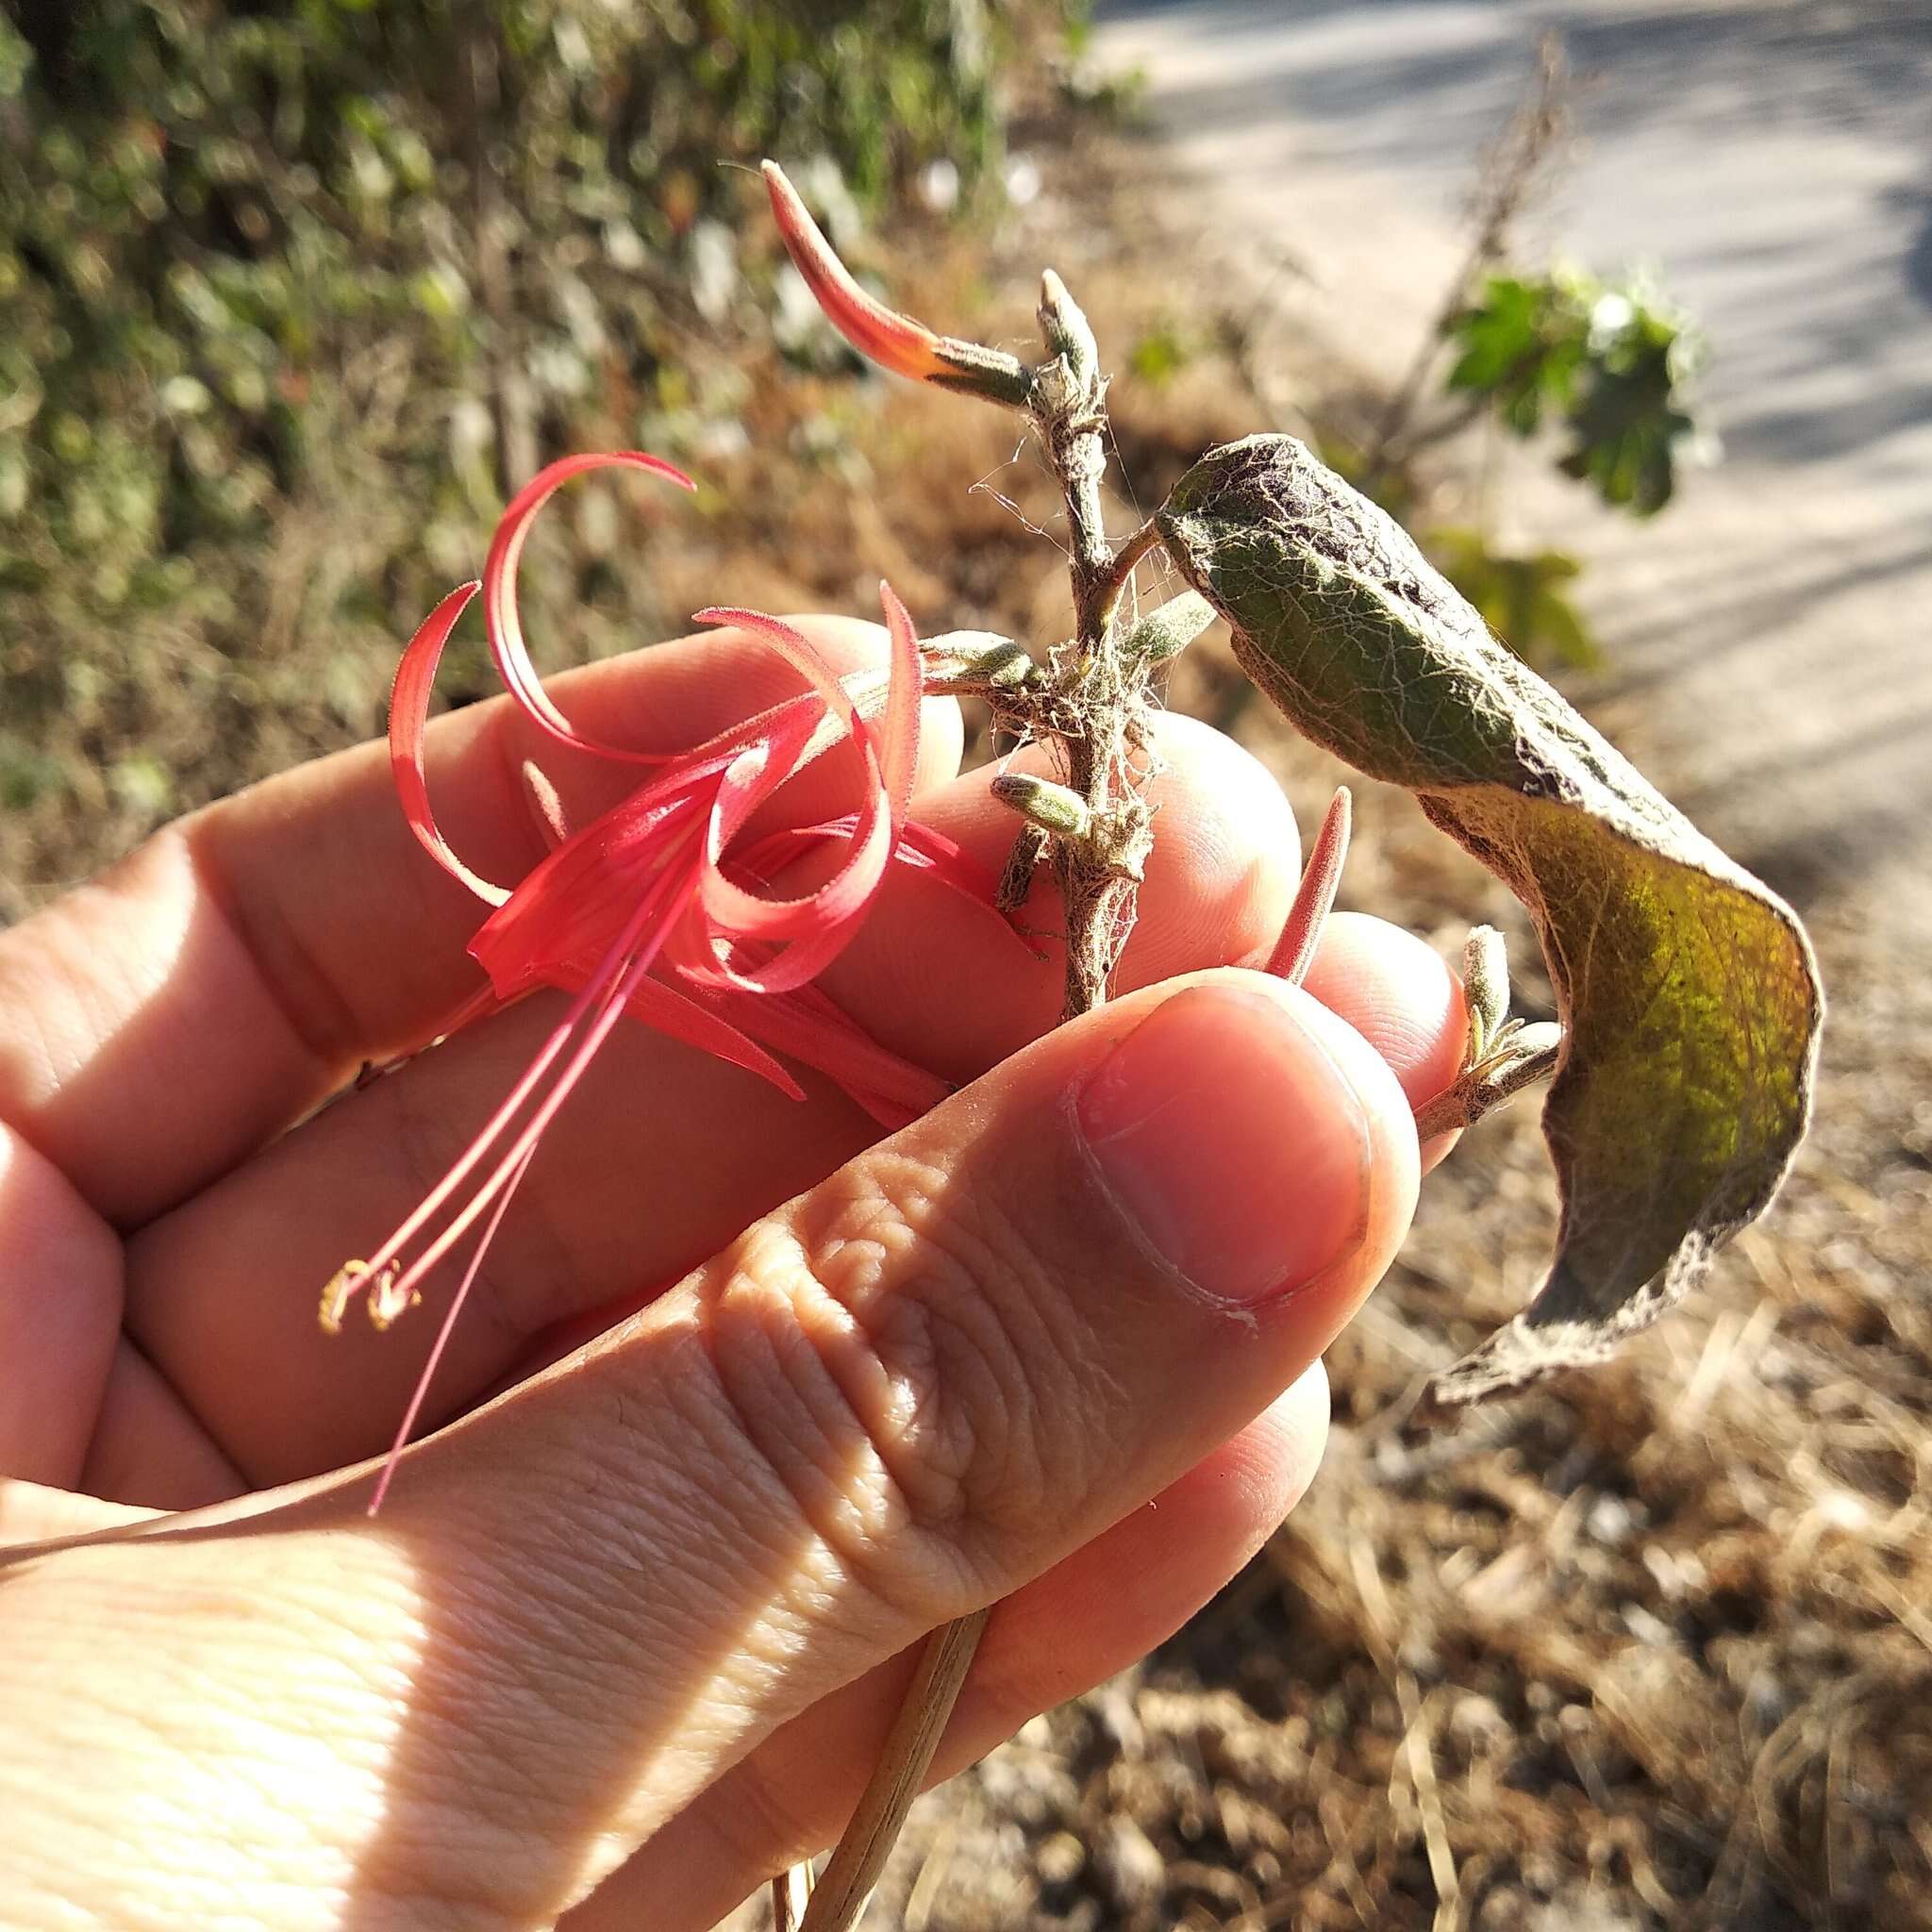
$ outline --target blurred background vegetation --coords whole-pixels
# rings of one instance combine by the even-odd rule
[[[969,210],[998,195],[1006,70],[1078,13],[1071,0],[6,0],[0,19],[0,796],[8,816],[3,917],[170,812],[316,748],[377,729],[396,646],[443,587],[474,572],[503,495],[550,456],[591,443],[640,443],[687,460],[735,454],[743,441],[741,375],[696,351],[732,339],[749,280],[758,325],[807,361],[836,355],[782,281],[763,227],[746,251],[745,218],[763,215],[755,177],[729,165],[778,151],[796,163],[841,242],[917,179],[929,201]],[[585,571],[625,550],[627,516],[593,491],[572,506],[571,545]],[[60,836],[78,809],[99,835],[72,847]],[[479,671],[474,658],[452,666],[458,696]]]
[[[1015,115],[1052,119],[1075,233],[1106,230],[1104,180],[1074,159],[1066,125],[1131,122],[1137,85],[1087,60],[1086,0],[0,0],[0,920],[89,872],[166,817],[308,755],[378,731],[397,646],[443,590],[475,573],[501,502],[546,459],[579,446],[643,445],[686,464],[708,486],[690,508],[592,481],[544,519],[530,602],[584,656],[682,629],[701,552],[738,591],[852,602],[855,559],[924,579],[934,600],[1028,629],[1049,616],[983,582],[1020,532],[960,508],[960,491],[1001,455],[912,407],[886,415],[774,245],[752,163],[781,153],[841,248],[864,265],[890,252],[894,289],[961,327],[999,306],[993,214],[1041,195],[1041,170],[1006,142]],[[1372,433],[1296,399],[1327,458],[1403,517],[1507,641],[1544,665],[1589,664],[1596,647],[1571,594],[1576,558],[1501,543],[1486,480],[1440,528],[1424,506],[1479,430],[1563,433],[1557,460],[1613,507],[1645,516],[1666,504],[1692,422],[1681,391],[1698,358],[1696,334],[1651,288],[1515,265],[1510,231],[1562,136],[1565,69],[1547,47],[1532,90],[1480,170],[1468,266]],[[1203,288],[1193,312],[1122,339],[1131,393],[1158,391],[1213,347],[1221,291]],[[479,641],[455,647],[443,688],[458,703],[490,689]],[[826,474],[860,499],[835,530],[810,497]],[[946,508],[911,528],[899,508],[929,474]],[[774,355],[827,378],[806,400],[774,377]],[[1189,457],[1211,437],[1191,418],[1169,425]],[[1024,295],[1039,262],[1014,262],[1009,281]],[[819,567],[763,570],[808,549]],[[1159,488],[1160,462],[1127,484]]]

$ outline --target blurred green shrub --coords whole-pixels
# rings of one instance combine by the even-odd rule
[[[1522,554],[1499,552],[1483,530],[1466,526],[1437,526],[1424,534],[1431,559],[1499,636],[1534,662],[1587,669],[1601,662],[1600,648],[1570,597],[1569,587],[1583,570],[1580,560],[1567,552],[1546,549]]]
[[[1005,13],[958,0],[774,5],[738,0],[107,0],[25,8],[0,36],[0,510],[6,582],[38,584],[64,555],[95,558],[93,591],[108,608],[154,591],[156,561],[195,539],[255,527],[271,497],[293,486],[336,399],[325,393],[361,347],[404,340],[411,380],[482,394],[549,443],[608,394],[608,369],[635,386],[658,366],[662,316],[711,237],[707,217],[734,199],[720,158],[754,160],[767,148],[829,153],[861,201],[877,196],[898,168],[943,152],[971,175],[998,143],[992,89]],[[460,480],[466,455],[443,439],[417,452],[428,490]],[[497,395],[508,358],[522,399]],[[499,444],[520,425],[495,421]]]
[[[0,800],[136,815],[158,792],[145,777],[106,777],[128,747],[197,771],[190,800],[379,716],[383,655],[436,591],[471,567],[503,492],[547,457],[590,439],[691,441],[740,431],[726,367],[693,375],[693,343],[729,341],[763,306],[741,275],[736,223],[763,209],[756,177],[724,165],[782,152],[853,222],[922,167],[943,159],[968,190],[1000,160],[1002,74],[1034,23],[1066,19],[1066,0],[0,0]]]
[[[1577,270],[1561,268],[1541,276],[1490,275],[1473,300],[1448,320],[1445,333],[1460,353],[1446,375],[1448,390],[1491,402],[1503,424],[1522,437],[1533,434],[1547,417],[1562,424],[1571,441],[1559,463],[1566,474],[1593,485],[1606,504],[1646,517],[1663,508],[1674,493],[1678,449],[1698,428],[1682,393],[1702,358],[1701,341],[1682,317],[1641,279],[1613,287]]]

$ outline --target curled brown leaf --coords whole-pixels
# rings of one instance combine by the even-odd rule
[[[1529,1307],[1432,1384],[1435,1400],[1455,1406],[1514,1391],[1552,1371],[1594,1361],[1688,1291],[1723,1241],[1769,1205],[1806,1128],[1824,1000],[1807,935],[1792,909],[1694,828],[1552,689],[1505,648],[1396,524],[1287,436],[1264,434],[1210,451],[1178,484],[1157,521],[1182,573],[1231,623],[1237,654],[1252,680],[1305,734],[1370,775],[1411,789],[1427,816],[1503,878],[1530,910],[1557,997],[1564,1041],[1543,1120],[1562,1199],[1557,1250],[1549,1276]]]

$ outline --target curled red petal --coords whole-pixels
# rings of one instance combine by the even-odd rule
[[[511,897],[509,890],[480,877],[457,856],[438,828],[429,800],[424,755],[424,739],[436,671],[447,639],[480,586],[473,582],[448,593],[422,624],[404,651],[392,687],[389,716],[388,738],[394,782],[406,819],[418,841],[439,864],[486,904],[501,907]]]
[[[524,543],[538,512],[562,484],[591,470],[614,467],[637,469],[690,491],[696,488],[691,479],[670,463],[640,451],[579,454],[550,464],[520,491],[506,508],[493,538],[483,575],[486,623],[491,655],[510,694],[542,730],[560,742],[623,762],[643,764],[666,763],[668,756],[615,746],[577,732],[544,692],[523,635],[516,601],[516,574]]]
[[[858,704],[842,680],[835,674],[824,654],[795,626],[764,612],[741,607],[709,606],[694,613],[693,622],[724,627],[738,627],[751,632],[780,654],[808,679],[830,714],[849,725],[858,715]]]
[[[845,857],[832,876],[808,893],[787,899],[768,899],[737,884],[723,867],[728,844],[759,804],[775,789],[769,773],[758,773],[739,783],[740,765],[734,765],[720,784],[707,831],[707,869],[699,893],[706,914],[721,933],[736,939],[775,941],[795,940],[843,926],[861,914],[878,890],[893,843],[893,830],[882,790],[875,787],[858,812]]]
[[[941,338],[921,324],[886,307],[861,289],[841,263],[782,170],[769,159],[762,167],[776,223],[789,254],[828,320],[860,354],[894,373],[917,380],[952,373],[941,354]]]
[[[770,772],[771,790],[811,754],[825,709],[817,691],[808,691],[739,724],[679,758],[547,855],[475,935],[469,949],[503,993],[546,982],[552,963],[598,947],[622,926],[640,892],[703,826],[724,774],[739,761]]]
[[[873,728],[817,648],[794,627],[761,612],[716,607],[698,613],[699,621],[738,625],[769,641],[809,678],[832,713],[843,722],[861,765],[864,794],[854,825],[848,855],[829,880],[799,899],[773,901],[750,892],[731,879],[722,865],[727,846],[756,808],[803,761],[804,744],[784,770],[774,762],[756,770],[733,764],[721,783],[708,829],[707,862],[699,893],[706,914],[719,932],[738,938],[801,941],[849,927],[876,892],[896,837],[883,754]],[[915,639],[908,653],[896,646],[886,708],[888,736],[908,729],[902,720],[909,708],[914,734],[921,674]],[[776,991],[766,967],[758,969],[758,986]],[[753,986],[726,966],[723,982]],[[803,983],[791,975],[796,965],[787,968],[788,984]],[[836,947],[823,955],[825,963],[836,955]]]

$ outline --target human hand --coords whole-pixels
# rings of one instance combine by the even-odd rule
[[[1117,1004],[1052,1035],[1060,975],[941,894],[897,876],[824,985],[880,1040],[970,1087],[890,1141],[822,1083],[802,1106],[638,1026],[623,1026],[543,1146],[439,1374],[430,1420],[476,1412],[408,1456],[382,1515],[368,1520],[369,1470],[422,1367],[435,1314],[328,1341],[314,1326],[319,1285],[408,1208],[527,1058],[543,1002],[509,1010],[304,1121],[361,1063],[418,1048],[472,984],[473,904],[422,858],[396,808],[379,747],[325,759],[198,815],[0,941],[0,1898],[19,1924],[241,1921],[271,1926],[537,1924],[705,1926],[765,1874],[837,1835],[929,1627],[1000,1601],[936,1768],[943,1773],[1160,1641],[1245,1561],[1313,1473],[1326,1413],[1317,1357],[1386,1265],[1408,1221],[1419,1161],[1408,1107],[1448,1082],[1464,1041],[1459,991],[1427,949],[1379,921],[1338,917],[1304,993],[1219,967],[1265,955],[1292,891],[1293,826],[1272,779],[1205,726],[1163,718],[1158,841]],[[556,681],[570,713],[603,737],[688,743],[792,687],[748,640],[714,635]],[[457,842],[514,877],[541,850],[514,792],[523,725],[502,704],[461,711],[432,732],[433,782]],[[978,776],[958,777],[958,712],[930,708],[915,812],[996,868],[1014,823]],[[813,635],[842,668],[877,657],[871,627],[820,621]],[[813,768],[778,802],[804,819],[833,809],[837,776]],[[630,1322],[531,1378],[576,1337],[649,1296]],[[565,800],[581,818],[613,801],[600,770]]]

